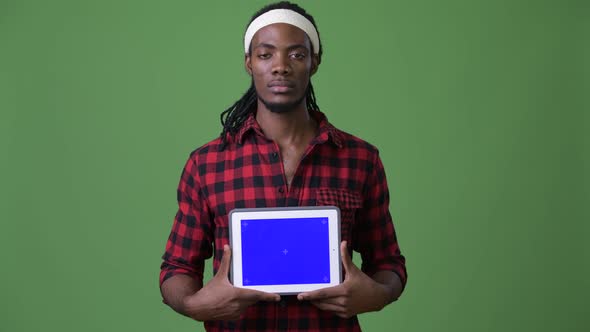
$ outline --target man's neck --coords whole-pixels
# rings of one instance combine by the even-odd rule
[[[279,113],[269,111],[259,100],[256,119],[260,126],[266,137],[276,142],[280,146],[306,144],[315,136],[317,125],[307,110],[305,103],[287,112]]]

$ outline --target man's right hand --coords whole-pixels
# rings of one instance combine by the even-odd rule
[[[199,321],[218,320],[237,320],[246,309],[253,304],[259,301],[268,301],[275,302],[280,300],[280,296],[276,294],[235,287],[228,280],[231,255],[231,250],[229,246],[225,245],[221,263],[216,275],[202,288],[194,294],[185,297],[183,301],[183,310],[185,314]]]

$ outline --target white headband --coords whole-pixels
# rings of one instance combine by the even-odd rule
[[[315,54],[319,54],[319,37],[317,31],[312,23],[302,15],[294,11],[286,9],[274,9],[276,10],[271,10],[261,15],[251,22],[246,31],[244,39],[244,43],[245,53],[248,54],[251,41],[255,33],[262,28],[271,24],[280,23],[286,23],[298,27],[306,33],[310,40]]]

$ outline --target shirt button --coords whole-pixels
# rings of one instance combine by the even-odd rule
[[[285,308],[287,305],[287,301],[283,299],[281,301],[280,299],[279,305],[280,307]]]
[[[284,189],[285,188],[281,187],[278,189],[279,193],[283,194],[284,193]]]
[[[277,152],[273,152],[271,155],[272,160],[275,160],[275,162],[278,158],[278,154]]]

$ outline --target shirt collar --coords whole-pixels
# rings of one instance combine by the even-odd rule
[[[321,144],[329,141],[339,148],[342,148],[342,140],[343,140],[341,132],[334,127],[323,113],[319,111],[310,111],[310,115],[319,123],[319,132],[312,144]],[[255,117],[255,112],[252,112],[245,121],[235,136],[235,141],[241,145],[249,132],[260,136],[265,137],[263,132]]]

